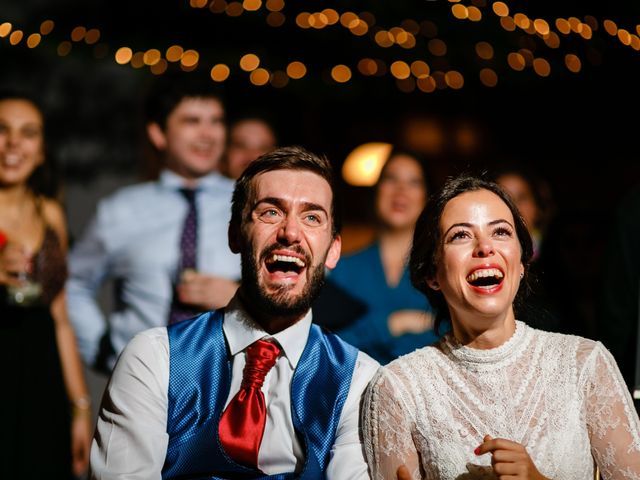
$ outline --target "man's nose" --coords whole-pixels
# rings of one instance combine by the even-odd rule
[[[285,244],[291,244],[299,242],[300,238],[300,225],[298,219],[291,215],[287,215],[282,222],[278,231],[278,240]]]

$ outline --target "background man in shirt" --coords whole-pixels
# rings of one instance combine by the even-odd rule
[[[141,333],[132,340],[119,359],[103,401],[91,454],[93,478],[263,478],[279,474],[276,478],[369,479],[358,432],[360,396],[379,365],[374,360],[312,323],[310,306],[322,285],[325,267],[333,268],[339,259],[341,243],[336,219],[331,170],[328,161],[295,146],[272,151],[250,164],[235,186],[229,234],[231,248],[242,255],[242,283],[228,307],[193,319]],[[267,343],[277,351],[259,390],[266,409],[262,427],[237,438],[228,427],[228,415],[242,399],[258,368],[244,368],[251,360],[251,351],[258,343]],[[237,420],[243,422],[254,413]]]
[[[146,102],[147,132],[150,141],[161,157],[163,167],[158,180],[123,188],[99,202],[96,213],[83,237],[76,243],[70,255],[70,278],[67,286],[69,311],[77,336],[80,350],[86,363],[106,371],[111,369],[119,352],[135,334],[148,328],[168,324],[172,304],[186,305],[195,312],[224,306],[234,294],[240,274],[239,258],[229,250],[226,235],[233,182],[217,173],[226,138],[224,108],[221,99],[210,83],[192,75],[177,77],[167,75],[160,78],[153,86]],[[196,266],[185,274],[179,269],[181,236],[189,206],[181,189],[194,189],[194,206],[197,210],[197,233]],[[106,319],[96,299],[101,286],[106,280],[112,280],[115,287],[115,306]]]

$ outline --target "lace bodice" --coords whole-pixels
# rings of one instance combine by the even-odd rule
[[[509,341],[496,349],[478,350],[457,344],[452,337],[447,336],[433,346],[423,348],[400,358],[381,369],[371,383],[364,400],[363,419],[366,454],[374,479],[394,479],[398,465],[407,464],[415,479],[465,480],[498,478],[492,472],[490,455],[475,456],[474,449],[481,444],[485,435],[504,438],[523,444],[539,471],[548,478],[565,480],[593,478],[594,458],[605,479],[640,479],[640,422],[614,359],[601,343],[579,337],[539,331],[517,321],[516,331]]]

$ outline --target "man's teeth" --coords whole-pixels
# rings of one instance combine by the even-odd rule
[[[291,262],[302,268],[306,265],[304,261],[297,257],[292,256],[280,255],[274,254],[272,257],[272,262],[280,261],[281,262]]]
[[[492,277],[499,278],[503,278],[503,274],[500,270],[493,268],[487,269],[477,270],[467,276],[466,280],[470,282],[477,280],[479,278]]]

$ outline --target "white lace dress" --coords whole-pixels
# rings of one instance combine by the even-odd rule
[[[539,471],[548,478],[562,480],[589,480],[594,476],[594,458],[605,479],[640,479],[640,422],[614,359],[601,343],[579,337],[539,331],[517,321],[516,333],[503,346],[489,350],[478,350],[456,344],[450,336],[433,346],[423,348],[396,360],[380,370],[371,383],[364,400],[363,421],[366,453],[373,479],[395,479],[397,466],[406,463],[414,479],[463,480],[496,478],[490,466],[491,454],[476,456],[474,450],[487,434],[515,441],[524,445]]]

